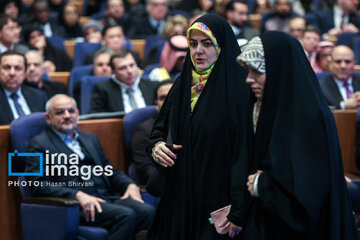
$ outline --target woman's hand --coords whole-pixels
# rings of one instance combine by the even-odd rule
[[[247,184],[249,193],[250,191],[251,196],[255,197],[254,187],[254,183],[257,176],[258,175],[262,173],[261,169],[260,171],[259,169],[256,173],[248,176],[248,180]]]
[[[173,159],[176,159],[176,154],[173,152],[167,147],[166,148],[165,142],[161,141],[159,142],[158,142],[152,150],[152,156],[155,162],[156,162],[162,166],[165,167],[170,167],[174,165],[174,163]],[[179,145],[173,144],[172,150],[178,150],[182,148],[182,145]]]
[[[230,222],[229,237],[232,238],[233,238],[239,234],[242,229],[242,227],[234,224]]]

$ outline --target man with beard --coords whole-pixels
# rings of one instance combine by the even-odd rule
[[[275,11],[264,16],[261,22],[261,30],[262,32],[271,31],[280,31],[288,33],[290,33],[290,29],[289,22],[292,17],[296,16],[296,15],[292,10],[292,4],[291,0],[276,0],[275,5]]]

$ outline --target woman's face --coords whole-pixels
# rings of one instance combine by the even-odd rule
[[[199,30],[192,30],[190,34],[190,54],[194,63],[196,68],[200,69],[204,69],[208,68],[211,64],[215,62],[216,58],[216,50],[214,45],[210,38]]]
[[[66,5],[64,9],[64,19],[65,21],[68,26],[75,26],[78,21],[79,16],[75,7],[76,6],[70,5]]]
[[[252,91],[257,99],[261,100],[263,95],[266,78],[265,74],[263,74],[252,68],[248,68],[249,73],[246,79],[246,83],[249,84]]]

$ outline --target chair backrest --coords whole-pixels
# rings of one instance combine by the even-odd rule
[[[93,66],[91,63],[90,65],[86,65],[74,67],[73,68],[70,74],[69,83],[68,88],[70,96],[73,96],[74,92],[74,88],[77,82],[80,82],[81,78],[81,77],[85,76],[90,75],[91,72],[93,68]]]
[[[337,36],[337,40],[336,45],[343,45],[350,46],[352,40],[356,33],[348,32],[344,33],[342,33]]]
[[[331,75],[331,72],[323,72],[319,73],[316,73],[316,76],[319,81],[320,81],[326,77]]]
[[[358,64],[360,63],[360,37],[354,37],[353,42],[353,46],[352,46],[354,54],[354,57],[357,65]]]
[[[45,118],[45,112],[38,112],[36,113],[32,113],[28,115],[23,116],[11,122],[10,127],[10,132],[13,150],[17,150],[19,152],[26,152],[26,150],[29,139],[39,134],[44,130],[47,125]],[[20,184],[20,190],[23,197],[31,197],[31,193],[29,188],[25,185]],[[15,162],[19,168],[24,169],[25,162],[19,160]],[[20,182],[25,181],[25,177],[20,175],[19,180]]]
[[[47,125],[45,118],[45,112],[36,112],[38,113],[33,113],[26,115],[14,120],[10,124],[10,130],[12,145],[13,149],[22,152],[26,151],[27,144],[29,139],[39,134],[44,130]]]
[[[154,106],[148,106],[144,108],[142,108],[136,109],[130,112],[125,115],[123,123],[124,129],[125,146],[128,150],[129,149],[134,128],[140,123],[152,117],[157,114],[157,106],[152,105]]]
[[[90,53],[94,52],[102,47],[102,44],[100,43],[96,43],[82,42],[80,43],[76,43],[74,48],[74,52],[73,67],[79,66],[84,64],[85,59],[86,55]]]
[[[52,36],[47,38],[50,43],[53,47],[58,48],[65,50],[66,50],[64,42],[65,42],[65,39],[63,37],[59,36]]]
[[[81,114],[85,114],[89,113],[90,108],[91,94],[94,83],[95,84],[102,81],[109,79],[109,77],[105,76],[100,77],[98,76],[85,76],[81,78],[81,98],[80,96],[81,101],[81,105],[80,110]]]
[[[146,39],[144,54],[144,58],[147,59],[148,59],[150,51],[154,46],[156,46],[157,43],[160,39],[161,38],[157,35],[151,35],[153,36],[148,36]]]

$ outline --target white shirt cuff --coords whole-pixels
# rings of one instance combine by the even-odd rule
[[[260,174],[258,174],[255,179],[254,182],[253,189],[254,187],[254,193],[255,197],[259,197],[258,188],[258,181]]]

